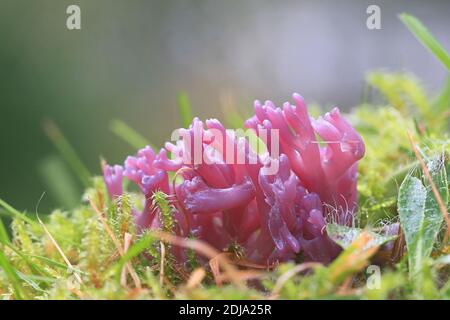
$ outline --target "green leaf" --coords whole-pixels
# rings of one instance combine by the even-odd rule
[[[178,108],[180,117],[181,117],[182,126],[186,128],[188,128],[191,123],[193,118],[192,109],[188,96],[185,92],[181,92],[178,96],[177,101]]]
[[[405,235],[408,253],[408,262],[410,270],[410,277],[414,274],[421,268],[424,255],[423,252],[423,239],[421,235],[425,216],[425,207],[427,191],[419,178],[408,175],[401,184],[398,197],[398,209],[401,225]]]
[[[435,38],[427,29],[420,20],[413,16],[403,13],[399,16],[402,21],[419,41],[439,59],[450,72],[450,55],[446,50]]]
[[[410,273],[410,277],[414,276],[421,270],[423,263],[430,255],[443,221],[443,217],[430,185],[424,186],[421,180],[408,174],[399,189],[398,204],[398,209],[401,225],[404,231],[408,252],[408,261]],[[431,159],[428,163],[428,169],[443,201],[447,204],[449,195],[447,177],[443,157]]]
[[[327,233],[330,238],[340,246],[345,249],[349,247],[361,234],[362,232],[366,232],[371,236],[371,240],[366,244],[365,250],[375,246],[380,246],[392,240],[396,239],[397,235],[389,236],[380,234],[372,231],[335,224],[328,223],[327,226]]]

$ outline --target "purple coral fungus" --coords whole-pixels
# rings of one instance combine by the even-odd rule
[[[267,264],[294,259],[298,254],[303,253],[304,259],[329,263],[339,252],[338,246],[327,237],[325,229],[327,220],[332,218],[340,224],[351,225],[357,202],[356,180],[357,172],[357,162],[364,154],[364,143],[356,131],[340,114],[337,108],[318,119],[310,118],[302,96],[293,94],[295,105],[286,102],[281,110],[268,100],[265,104],[255,101],[255,116],[246,121],[246,127],[252,129],[267,145],[269,152],[264,154],[255,153],[250,146],[247,138],[239,136],[228,130],[216,119],[206,120],[206,126],[196,117],[189,128],[176,131],[182,139],[165,145],[157,154],[149,147],[139,150],[136,157],[127,157],[124,166],[104,166],[104,178],[110,197],[119,197],[122,193],[122,175],[138,185],[145,197],[144,211],[135,213],[138,230],[159,228],[159,209],[151,205],[152,194],[157,190],[165,192],[173,200],[178,235],[184,237],[192,235],[212,245],[221,251],[236,243],[243,249],[246,259],[258,263]],[[262,134],[263,130],[277,130],[277,135],[268,137]],[[274,143],[279,144],[280,155],[271,151]],[[275,165],[277,172],[267,173],[266,168]],[[176,172],[177,179],[169,179],[169,172]],[[168,158],[168,152],[175,156]]]

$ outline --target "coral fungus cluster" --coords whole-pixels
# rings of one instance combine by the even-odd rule
[[[161,228],[161,214],[157,206],[152,206],[152,194],[157,191],[165,192],[173,204],[173,213],[176,223],[173,232],[182,237],[193,236],[208,243],[223,251],[235,244],[242,248],[246,259],[256,263],[266,264],[293,259],[301,252],[305,260],[329,262],[338,254],[340,248],[328,238],[325,229],[326,221],[331,219],[341,224],[350,225],[356,207],[357,195],[356,187],[357,161],[364,156],[364,143],[356,131],[340,114],[337,108],[318,119],[311,118],[302,97],[294,93],[293,98],[295,105],[286,102],[281,110],[268,100],[265,104],[255,101],[255,115],[245,122],[247,128],[251,129],[266,143],[268,152],[261,154],[251,148],[247,137],[242,137],[228,130],[216,119],[207,120],[205,124],[195,118],[189,128],[176,131],[181,138],[174,143],[168,143],[157,153],[147,146],[125,160],[124,166],[104,166],[104,179],[111,199],[122,196],[122,181],[124,177],[136,184],[145,196],[144,210],[133,210],[138,231]],[[181,250],[176,257],[181,260],[187,259]],[[267,136],[263,131],[276,131],[276,135]],[[279,152],[272,152],[275,143]],[[278,169],[276,171],[264,170],[270,167]]]

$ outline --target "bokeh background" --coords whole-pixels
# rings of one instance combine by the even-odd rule
[[[370,0],[321,1],[223,0],[130,0],[124,1],[0,0],[0,197],[18,208],[33,211],[43,191],[48,191],[38,209],[43,211],[60,206],[68,208],[80,200],[82,186],[62,160],[44,132],[43,124],[48,118],[57,124],[92,173],[100,173],[99,157],[103,156],[110,162],[119,162],[134,149],[111,133],[110,126],[112,119],[120,119],[129,124],[156,145],[162,145],[174,128],[181,125],[177,109],[177,94],[187,92],[196,114],[201,117],[223,117],[223,104],[231,101],[238,109],[249,110],[254,99],[271,99],[278,103],[290,98],[292,91],[300,92],[307,100],[324,106],[337,105],[346,110],[359,103],[363,94],[365,73],[371,69],[408,70],[420,77],[431,92],[436,91],[443,85],[446,73],[437,60],[419,44],[402,24],[396,15],[405,11],[419,17],[446,47],[450,47],[449,27],[450,1],[393,0],[389,1]],[[66,7],[74,3],[81,7],[82,30],[69,32],[66,27]],[[382,30],[368,30],[366,26],[366,8],[370,3],[381,6]]]

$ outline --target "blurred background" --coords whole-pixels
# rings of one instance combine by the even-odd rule
[[[79,202],[83,186],[60,157],[44,131],[43,124],[49,119],[56,123],[91,173],[100,174],[99,158],[103,155],[110,163],[118,163],[135,150],[111,132],[112,119],[120,119],[138,131],[155,145],[160,146],[181,123],[177,107],[177,97],[180,92],[187,92],[196,115],[202,118],[213,117],[223,118],[223,105],[232,102],[244,114],[250,110],[254,99],[271,100],[280,103],[290,98],[291,92],[299,92],[310,102],[326,106],[337,105],[346,110],[359,103],[363,94],[365,73],[371,69],[409,70],[421,78],[430,92],[435,92],[443,85],[446,73],[437,60],[417,42],[397,17],[400,12],[408,12],[420,18],[446,47],[450,47],[449,27],[450,1],[376,0],[315,1],[227,0],[164,0],[91,1],[39,0],[0,0],[0,198],[19,209],[33,211],[42,193],[48,191],[38,210],[43,211],[58,207],[69,208]],[[80,5],[82,29],[70,31],[66,28],[66,7],[71,4]],[[366,9],[371,3],[381,6],[381,30],[368,30],[366,26]]]

